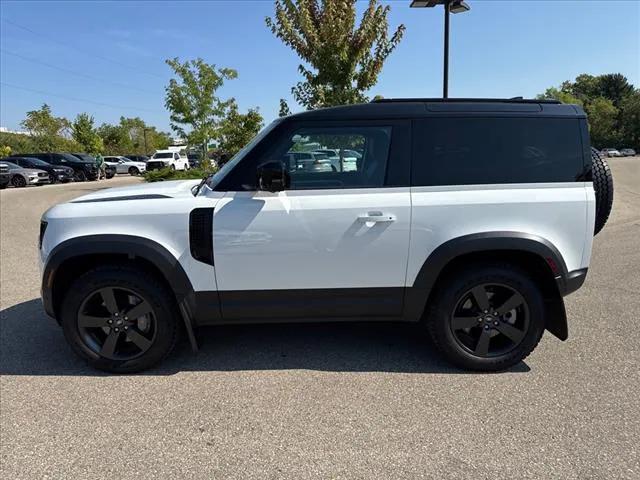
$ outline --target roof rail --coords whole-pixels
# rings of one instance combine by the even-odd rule
[[[537,104],[561,104],[560,100],[550,99],[524,99],[521,97],[516,97],[508,99],[484,98],[405,98],[389,98],[375,99],[370,103],[396,103],[409,102],[418,103],[422,102],[429,103],[514,103]]]

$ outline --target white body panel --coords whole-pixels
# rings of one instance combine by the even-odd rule
[[[214,207],[222,195],[212,191],[206,196],[194,197],[189,189],[199,181],[185,181],[161,182],[130,187],[114,188],[104,190],[81,197],[75,200],[95,200],[134,195],[165,194],[174,198],[168,198],[105,202],[71,203],[57,205],[45,213],[45,218],[49,223],[43,243],[41,253],[42,264],[46,264],[48,255],[55,246],[66,240],[89,235],[116,234],[138,236],[157,242],[168,250],[180,262],[195,290],[216,290],[214,267],[195,260],[190,253],[188,232],[189,224],[189,214],[192,209],[200,207]]]
[[[219,290],[256,290],[373,287],[404,287],[409,241],[410,219],[410,196],[408,188],[386,188],[379,189],[289,191],[276,193],[262,192],[229,192],[217,205],[214,214],[214,255]],[[379,214],[386,221],[366,222],[361,216]]]
[[[541,237],[556,247],[561,254],[569,271],[586,267],[585,252],[590,251],[593,234],[594,202],[592,183],[574,183],[464,186],[448,187],[412,187],[412,227],[407,284],[412,285],[425,260],[439,245],[454,238],[475,233],[505,231],[526,233]]]

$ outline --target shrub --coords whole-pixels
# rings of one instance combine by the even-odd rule
[[[144,179],[149,182],[163,181],[168,180],[176,180],[199,179],[203,178],[207,174],[213,173],[213,169],[206,170],[198,168],[194,168],[184,171],[173,170],[169,168],[162,168],[164,169],[148,171],[143,174]]]

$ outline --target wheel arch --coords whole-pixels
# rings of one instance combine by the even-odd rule
[[[542,287],[547,311],[546,328],[557,337],[565,341],[568,337],[566,314],[562,297],[566,289],[566,281],[569,275],[563,257],[552,243],[540,236],[519,232],[484,232],[454,238],[442,244],[433,251],[425,261],[414,281],[413,285],[406,289],[405,300],[405,318],[411,321],[420,321],[436,287],[448,274],[471,263],[486,261],[502,261],[517,265],[529,272]]]
[[[42,296],[45,312],[58,320],[60,307],[66,291],[72,281],[81,274],[100,265],[119,263],[135,264],[141,268],[154,274],[170,288],[185,322],[191,340],[194,326],[192,322],[195,298],[193,287],[186,273],[176,258],[165,247],[154,241],[141,237],[125,235],[104,234],[76,237],[58,244],[49,254],[42,278]]]

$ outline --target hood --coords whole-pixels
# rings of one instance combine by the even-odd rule
[[[153,199],[187,197],[193,197],[191,190],[193,186],[197,185],[201,180],[186,180],[145,183],[123,187],[109,188],[95,192],[73,199],[70,203],[82,203],[104,201],[111,201],[145,199]]]

